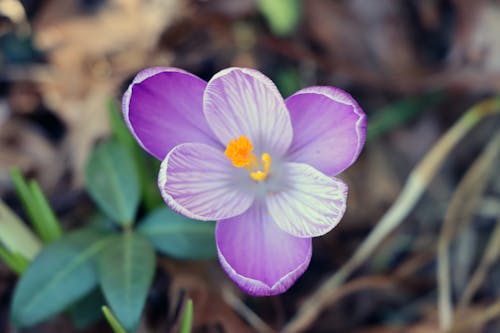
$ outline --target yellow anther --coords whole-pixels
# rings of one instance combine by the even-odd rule
[[[250,172],[250,177],[254,180],[260,182],[266,179],[269,173],[270,169],[271,161],[271,156],[267,153],[265,153],[261,155],[261,160],[263,167],[263,171],[261,170],[254,171]]]
[[[261,155],[261,159],[264,166],[264,172],[267,173],[269,172],[271,163],[271,156],[267,153],[265,153]]]
[[[267,177],[267,173],[264,172],[259,170],[259,171],[252,172],[250,173],[250,177],[254,180],[260,182],[266,179]]]
[[[225,156],[232,162],[233,166],[240,168],[249,166],[255,157],[252,153],[253,149],[253,146],[249,139],[245,136],[240,136],[240,137],[229,142],[226,148],[225,152]]]
[[[263,153],[261,156],[261,162],[259,162],[255,154],[253,152],[253,146],[249,139],[245,136],[240,136],[240,137],[229,142],[225,151],[225,155],[232,163],[232,165],[238,168],[246,168],[248,171],[251,178],[256,181],[261,182],[265,180],[269,174],[271,163],[271,156],[267,153]]]

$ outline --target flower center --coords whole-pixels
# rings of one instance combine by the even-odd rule
[[[253,146],[249,139],[245,136],[240,136],[240,137],[229,142],[225,151],[225,156],[231,161],[233,166],[239,168],[246,168],[248,171],[251,178],[257,182],[261,182],[265,180],[269,174],[271,162],[271,156],[267,153],[262,153],[260,162],[257,157],[253,152]]]

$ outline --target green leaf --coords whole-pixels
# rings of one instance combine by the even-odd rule
[[[188,299],[187,303],[186,304],[180,328],[180,333],[191,333],[192,329],[193,313],[193,303],[191,299]]]
[[[29,265],[30,261],[18,253],[11,253],[4,248],[0,246],[0,258],[2,258],[9,268],[17,274],[20,275],[26,270]]]
[[[69,310],[69,314],[73,324],[77,329],[81,330],[86,328],[100,320],[102,317],[101,309],[101,305],[105,302],[104,297],[98,288],[94,289],[94,290],[72,305]]]
[[[26,181],[22,175],[19,169],[13,168],[10,173],[11,177],[14,187],[23,207],[27,214],[28,218],[36,232],[44,242],[48,240],[49,236],[43,225],[43,222],[41,216],[37,214],[37,205],[29,188]]]
[[[18,168],[12,168],[10,171],[11,178],[15,189],[17,194],[20,199],[22,204],[28,215],[31,220],[36,220],[36,207],[32,198],[32,195],[24,178]]]
[[[18,168],[13,168],[11,171],[11,176],[14,186],[29,219],[37,233],[44,242],[49,243],[59,238],[62,234],[62,230],[58,221],[46,198],[37,182],[33,180],[28,185]]]
[[[106,142],[97,146],[93,151],[86,167],[86,186],[91,196],[99,207],[111,218],[123,225],[131,225],[136,213],[140,198],[139,180],[134,162],[128,150],[117,142]]]
[[[142,149],[139,149],[140,159],[143,162],[140,167],[140,173],[139,175],[141,179],[142,195],[145,208],[149,211],[164,205],[165,203],[161,195],[157,185],[158,179],[158,173],[160,169],[160,161],[155,158],[146,155]]]
[[[42,222],[42,227],[45,232],[46,236],[44,241],[49,242],[59,239],[62,235],[62,229],[59,221],[56,217],[54,212],[50,206],[46,198],[37,182],[33,180],[29,182],[29,187],[31,191],[33,199],[36,205],[37,210],[37,214],[40,218]]]
[[[97,277],[92,260],[111,238],[102,235],[93,230],[82,230],[70,234],[45,247],[32,263],[23,275],[17,285],[14,293],[11,312],[12,320],[19,326],[30,326],[40,322],[60,312],[92,290],[97,284]]]
[[[9,253],[17,253],[29,260],[33,259],[39,252],[42,246],[40,241],[25,224],[21,221],[17,215],[15,215],[0,199],[0,244],[2,244]]]
[[[138,176],[140,183],[142,199],[147,209],[151,210],[164,203],[163,201],[157,187],[157,176],[159,168],[159,164],[157,160],[148,155],[144,151],[138,144],[130,132],[125,123],[116,102],[113,100],[108,100],[108,110],[109,120],[113,134],[116,140],[128,149],[135,163],[138,172]]]
[[[118,320],[107,306],[102,306],[102,311],[107,321],[113,330],[114,333],[127,333]]]
[[[113,135],[116,139],[119,142],[125,146],[130,147],[138,147],[137,143],[124,122],[120,111],[116,103],[113,99],[109,99],[107,103],[108,117]]]
[[[115,236],[102,253],[99,259],[99,281],[105,297],[119,320],[127,330],[133,330],[139,322],[146,298],[153,276],[155,268],[155,255],[154,250],[150,243],[143,237],[130,231],[127,231],[122,234]]]
[[[275,35],[282,36],[288,36],[294,31],[301,18],[301,0],[258,0],[257,4],[260,11],[269,23],[271,30]]]
[[[441,92],[436,92],[432,93],[429,93],[422,96],[408,98],[397,102],[386,107],[379,111],[369,118],[367,133],[367,140],[371,140],[388,132],[394,128],[411,120],[427,109],[441,102],[444,96]]]
[[[194,259],[194,260],[215,258],[217,254],[214,237],[215,223],[213,222],[191,220],[174,212],[167,207],[163,207],[154,211],[143,219],[139,225],[138,231],[151,241],[157,250],[167,255],[181,259]]]
[[[94,211],[87,219],[87,226],[88,228],[92,228],[101,232],[109,232],[118,231],[118,229],[117,224],[101,211]]]

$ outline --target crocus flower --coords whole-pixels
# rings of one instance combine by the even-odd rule
[[[217,73],[208,83],[194,75],[180,69],[156,67],[144,70],[136,76],[123,97],[124,117],[130,130],[143,148],[162,161],[158,182],[163,199],[175,211],[192,219],[217,221],[215,236],[220,263],[228,275],[242,290],[252,295],[274,295],[286,291],[307,268],[312,254],[312,237],[323,235],[336,226],[344,214],[346,207],[347,185],[335,176],[352,164],[357,158],[364,144],[366,131],[366,117],[354,99],[344,91],[331,87],[311,87],[303,89],[284,100],[271,80],[256,70],[241,68],[229,68]]]

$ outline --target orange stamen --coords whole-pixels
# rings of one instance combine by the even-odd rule
[[[226,148],[225,152],[225,156],[232,162],[233,166],[240,168],[248,166],[252,160],[252,156],[253,146],[249,139],[245,136],[240,136],[240,137],[229,142]]]
[[[261,182],[265,180],[270,172],[271,156],[267,153],[263,153],[261,156],[261,162],[259,162],[255,154],[253,152],[253,145],[247,137],[242,135],[238,138],[230,141],[225,150],[225,155],[232,163],[232,165],[238,168],[246,168],[248,171],[251,178],[256,181]]]

